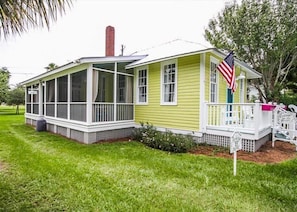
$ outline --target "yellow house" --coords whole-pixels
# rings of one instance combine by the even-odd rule
[[[38,127],[43,123],[49,131],[86,143],[93,143],[101,140],[112,139],[130,136],[133,129],[139,126],[139,122],[147,122],[154,125],[160,131],[170,130],[176,133],[185,134],[190,134],[199,142],[204,142],[216,145],[228,146],[230,142],[230,135],[235,131],[240,131],[243,135],[243,148],[247,151],[255,151],[268,140],[271,133],[271,111],[262,110],[260,103],[246,103],[247,80],[261,77],[261,75],[247,64],[235,58],[236,80],[237,88],[234,94],[230,91],[225,80],[215,67],[225,58],[226,54],[215,48],[208,48],[199,44],[182,40],[175,40],[152,48],[126,56],[114,56],[112,52],[103,57],[84,57],[30,79],[22,83],[26,88],[26,123]]]

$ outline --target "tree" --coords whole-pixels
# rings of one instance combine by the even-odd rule
[[[16,108],[16,114],[19,114],[19,105],[24,104],[25,102],[25,91],[23,87],[22,86],[18,86],[12,90],[11,89],[8,93],[7,104],[10,105],[14,105],[18,106]]]
[[[2,67],[4,68],[0,68],[0,105],[2,102],[6,102],[7,98],[7,94],[9,90],[9,84],[10,72],[6,69],[8,68]]]
[[[254,80],[252,82],[259,92],[261,101],[277,101],[282,89],[286,87],[286,81],[288,74],[294,70],[294,64],[296,64],[297,56],[297,1],[293,0],[242,0],[241,4],[237,4],[236,1],[231,5],[227,6],[220,12],[216,18],[210,20],[208,27],[205,31],[205,38],[216,47],[225,50],[234,50],[238,58],[248,63],[263,75],[262,79]]]
[[[58,65],[54,63],[48,63],[50,64],[46,67],[44,68],[48,71],[50,71],[55,69],[58,68]]]
[[[9,35],[14,34],[19,34],[27,30],[32,27],[42,26],[46,25],[48,28],[51,20],[55,21],[57,19],[58,13],[63,14],[66,8],[71,6],[72,0],[0,0],[0,36],[5,38]]]

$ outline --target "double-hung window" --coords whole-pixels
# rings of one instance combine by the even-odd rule
[[[162,63],[161,68],[161,103],[167,105],[176,105],[177,103],[177,66],[176,61],[169,61],[165,63]]]
[[[137,103],[140,104],[146,104],[148,100],[148,71],[146,67],[145,67],[137,70],[137,77],[138,75],[137,82]]]
[[[211,60],[210,65],[210,102],[213,103],[217,102],[218,96],[218,87],[217,83],[218,79],[218,73],[216,68],[218,63],[213,60]]]

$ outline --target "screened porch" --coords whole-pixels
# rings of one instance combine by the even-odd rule
[[[133,70],[126,70],[125,67],[129,62],[108,62],[110,63],[92,64],[85,64],[81,65],[81,70],[64,74],[47,80],[44,80],[26,87],[26,113],[50,118],[91,123],[102,123],[134,120],[133,93]]]

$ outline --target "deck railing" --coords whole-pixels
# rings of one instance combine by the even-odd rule
[[[250,132],[256,135],[263,129],[268,128],[272,126],[272,110],[265,108],[261,103],[257,102],[258,103],[205,103],[205,111],[203,119],[202,128],[203,130],[212,129],[218,129],[224,130],[228,129],[233,130],[231,129],[236,129],[240,131]]]
[[[105,122],[116,121],[133,120],[134,118],[134,112],[133,103],[116,103],[118,104],[110,103],[93,103],[93,122]],[[115,111],[115,106],[116,108],[116,114]]]

